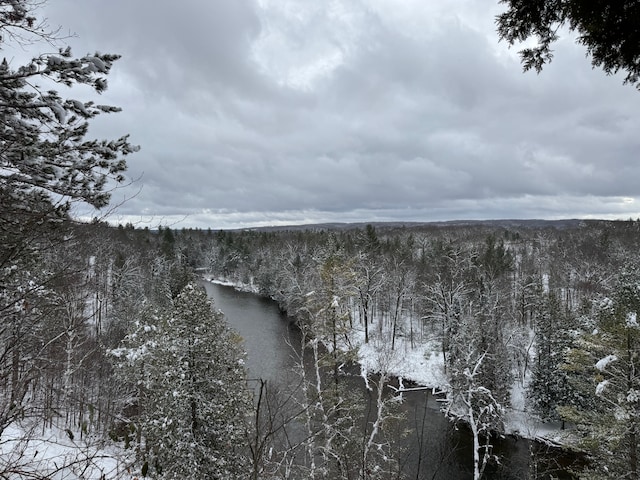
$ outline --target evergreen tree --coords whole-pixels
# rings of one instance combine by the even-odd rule
[[[566,369],[572,374],[573,387],[585,397],[580,404],[563,406],[559,409],[564,418],[575,423],[581,436],[579,444],[593,455],[593,478],[623,478],[640,479],[640,468],[638,461],[640,433],[640,328],[637,317],[640,307],[640,272],[633,268],[620,274],[617,285],[611,298],[605,297],[598,304],[596,329],[583,335],[576,346],[569,353]]]
[[[245,437],[245,421],[251,406],[251,398],[246,385],[246,372],[239,338],[228,329],[221,314],[214,312],[210,301],[203,289],[193,284],[188,284],[175,300],[173,307],[157,318],[157,326],[143,326],[134,339],[129,336],[129,348],[117,351],[117,356],[130,365],[129,371],[138,371],[138,378],[128,380],[141,383],[138,398],[140,413],[139,426],[141,437],[140,451],[147,468],[154,468],[159,478],[172,479],[195,478],[242,478],[247,466],[247,456],[242,447]],[[135,338],[140,339],[143,343],[135,347]]]
[[[54,88],[56,84],[70,87],[83,85],[100,94],[107,88],[106,78],[118,56],[98,53],[75,59],[68,48],[54,53],[38,55],[24,65],[16,66],[4,59],[0,63],[0,203],[0,312],[3,320],[0,339],[0,431],[26,412],[25,394],[43,372],[42,366],[36,368],[34,358],[41,362],[51,360],[41,351],[55,344],[56,334],[42,326],[53,308],[45,298],[52,298],[55,283],[66,288],[60,278],[68,279],[65,265],[56,270],[43,268],[48,258],[59,254],[60,244],[73,238],[68,229],[70,207],[73,202],[83,202],[96,208],[106,207],[110,196],[110,187],[124,180],[125,156],[136,150],[124,136],[116,140],[86,140],[90,121],[100,114],[117,112],[120,108],[62,98]],[[31,45],[41,41],[49,46],[57,40],[56,35],[35,15],[41,2],[32,0],[0,0],[0,51],[6,44]]]
[[[640,31],[638,27],[638,20],[640,16],[640,5],[635,0],[597,1],[571,0],[544,0],[540,1],[520,0],[501,0],[509,9],[497,17],[498,32],[500,37],[510,44],[527,40],[533,37],[536,41],[535,45],[521,50],[520,54],[525,70],[533,68],[539,72],[553,57],[551,45],[559,39],[559,29],[564,26],[577,33],[577,42],[587,47],[587,55],[592,57],[592,65],[600,67],[609,75],[620,71],[626,72],[625,83],[635,84],[640,89]]]
[[[90,120],[101,114],[119,112],[119,108],[71,99],[63,99],[57,91],[40,89],[34,86],[41,82],[53,82],[67,86],[86,85],[99,94],[107,88],[106,78],[119,55],[97,53],[74,59],[68,47],[52,54],[43,54],[31,59],[28,64],[14,68],[4,59],[0,64],[0,127],[2,133],[1,165],[6,173],[0,179],[0,192],[7,201],[3,213],[28,214],[36,220],[67,213],[70,202],[80,200],[98,208],[106,206],[110,196],[106,188],[109,180],[121,183],[126,167],[123,157],[138,149],[128,143],[127,135],[115,140],[86,140]],[[33,27],[38,21],[33,15],[37,3],[26,0],[0,1],[0,46],[9,39],[19,39],[18,32],[29,32],[28,43],[34,34],[49,41],[56,39],[53,33],[46,33],[46,26]]]
[[[560,418],[557,407],[571,402],[572,391],[568,379],[568,373],[563,367],[565,360],[565,353],[572,344],[572,336],[570,332],[575,326],[570,313],[563,310],[559,300],[555,294],[550,293],[544,300],[540,314],[536,317],[535,324],[536,358],[532,371],[532,376],[527,393],[533,409],[543,421],[554,421]]]

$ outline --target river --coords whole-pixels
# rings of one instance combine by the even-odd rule
[[[250,379],[260,378],[269,381],[282,381],[292,370],[295,363],[292,346],[299,345],[300,338],[296,329],[292,327],[290,319],[282,313],[274,302],[251,293],[241,292],[227,286],[203,282],[204,287],[217,308],[224,312],[230,326],[242,336],[247,354],[247,365]],[[397,441],[406,444],[406,457],[401,460],[406,478],[418,480],[464,480],[472,477],[472,449],[471,436],[463,427],[457,428],[442,415],[437,402],[428,391],[404,393],[405,400],[402,406],[406,419],[406,427],[411,433]],[[505,438],[494,441],[494,452],[500,456],[502,465],[488,468],[484,478],[502,479],[551,478],[544,472],[550,468],[542,458],[535,462],[536,454],[541,447],[521,439]],[[554,474],[559,478],[572,478],[569,474],[554,469]],[[353,388],[361,388],[365,391],[362,380]]]

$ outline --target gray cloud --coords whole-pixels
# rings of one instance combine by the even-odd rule
[[[131,189],[117,190],[114,200],[143,190],[117,209],[122,219],[149,219],[213,228],[313,221],[434,220],[473,218],[635,217],[640,215],[638,173],[640,93],[598,70],[592,70],[583,52],[568,35],[557,45],[555,60],[540,75],[522,74],[516,51],[497,41],[492,20],[500,8],[496,0],[451,0],[444,2],[333,1],[320,3],[295,0],[181,2],[58,0],[46,6],[50,24],[60,24],[79,35],[70,41],[78,55],[92,50],[111,51],[123,54],[110,79],[110,88],[101,101],[122,106],[125,111],[96,122],[91,131],[98,136],[117,136],[128,132],[143,149],[130,160],[130,177],[141,178]]]

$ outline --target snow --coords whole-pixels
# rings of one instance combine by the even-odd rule
[[[637,328],[639,326],[637,320],[637,316],[636,312],[628,312],[626,316],[626,326],[630,328],[633,327]]]
[[[409,340],[402,337],[396,339],[394,350],[390,348],[389,342],[374,336],[369,343],[364,343],[364,332],[358,332],[358,359],[361,366],[365,371],[378,372],[385,369],[388,374],[406,381],[414,382],[420,385],[432,388],[440,388],[447,383],[444,371],[444,359],[441,352],[436,351],[437,347],[436,342],[429,342],[417,348],[411,348]]]
[[[640,391],[639,391],[635,389],[630,389],[627,394],[626,400],[630,403],[637,403],[640,399]]]
[[[393,350],[387,332],[380,333],[376,322],[371,323],[369,333],[369,343],[365,343],[364,330],[355,323],[354,328],[350,333],[350,343],[358,348],[358,361],[361,367],[361,375],[365,382],[365,387],[369,388],[367,374],[375,372],[384,372],[388,375],[399,378],[400,391],[414,390],[415,388],[404,388],[404,382],[410,381],[418,385],[418,389],[428,389],[445,393],[448,389],[448,382],[444,368],[444,360],[438,339],[421,338],[417,332],[413,347],[408,336],[397,336]],[[562,445],[570,432],[563,429],[563,422],[543,422],[526,410],[526,379],[522,382],[516,379],[511,389],[511,406],[505,409],[505,433],[556,445]],[[219,285],[230,286],[242,291],[257,293],[257,289],[251,285],[221,280],[211,276],[205,276],[206,280]],[[399,322],[402,331],[407,332],[408,319],[402,318]],[[616,356],[609,356],[609,361],[617,360]]]
[[[73,432],[57,428],[47,428],[43,431],[42,426],[24,422],[20,425],[12,424],[4,430],[0,444],[0,471],[7,471],[9,466],[14,466],[20,473],[8,478],[46,478],[54,480],[131,480],[135,477],[129,472],[133,461],[132,453],[109,441],[99,441],[89,435],[79,440],[80,432]]]
[[[49,66],[57,66],[61,65],[65,62],[64,61],[61,57],[55,55],[51,55],[47,58],[47,62]]]
[[[561,421],[549,422],[542,421],[526,410],[526,381],[523,383],[517,382],[512,385],[511,392],[511,403],[510,407],[505,409],[504,421],[505,425],[505,433],[539,441],[546,444],[559,445],[563,444],[570,433],[570,430],[564,430]]]
[[[77,110],[86,115],[89,115],[89,113],[86,109],[84,104],[81,102],[77,100],[71,100],[72,103]]]
[[[383,368],[389,375],[431,388],[442,388],[446,383],[446,376],[444,372],[444,358],[439,349],[439,345],[437,341],[416,342],[416,348],[411,347],[410,339],[401,336],[396,339],[393,351],[390,343],[384,334],[380,336],[379,332],[375,331],[372,324],[370,332],[370,343],[364,343],[365,334],[362,328],[354,328],[350,335],[351,344],[358,347],[358,360],[363,371],[380,372]],[[241,291],[257,293],[257,288],[251,284],[242,284],[205,274],[204,279],[212,283],[224,286],[229,286]],[[306,295],[311,295],[316,292],[310,292]]]
[[[600,306],[599,304],[600,309],[606,310],[611,309],[613,308],[614,304],[613,300],[607,297],[604,297],[600,302]]]
[[[543,273],[542,276],[542,280],[543,292],[546,294],[550,293],[549,292],[549,281],[550,275],[547,273]]]
[[[204,279],[210,282],[218,285],[232,287],[239,291],[248,292],[258,294],[258,288],[251,284],[245,284],[228,280],[222,279],[208,275],[204,275]]]
[[[66,111],[56,102],[52,102],[49,106],[52,111],[56,117],[57,121],[60,123],[64,123],[64,122],[66,118]]]
[[[340,304],[339,302],[339,298],[338,296],[334,296],[331,305],[331,307],[335,309],[339,308]]]
[[[597,386],[596,385],[595,393],[597,396],[601,396],[609,382],[608,380],[604,380],[600,382],[599,382]]]
[[[612,354],[601,359],[595,364],[595,368],[599,370],[600,371],[604,371],[609,364],[616,361],[617,360],[617,356]]]
[[[89,56],[84,59],[88,64],[86,67],[88,71],[95,72],[105,73],[107,70],[106,64],[100,58],[93,56]]]
[[[399,378],[402,387],[402,380],[409,380],[426,387],[442,392],[448,390],[448,382],[444,370],[444,359],[437,340],[429,340],[412,348],[407,338],[401,337],[396,339],[395,348],[389,356],[389,342],[383,342],[378,339],[371,340],[369,344],[364,344],[363,337],[359,349],[359,361],[362,366],[363,376],[370,371],[380,371],[379,364],[381,358],[387,358],[390,374]],[[505,409],[504,421],[506,433],[555,445],[562,444],[568,434],[568,430],[563,430],[562,422],[543,422],[526,410],[526,382],[515,381],[511,389],[511,406]]]
[[[619,406],[617,406],[614,411],[614,418],[619,421],[628,421],[630,418],[629,412]]]

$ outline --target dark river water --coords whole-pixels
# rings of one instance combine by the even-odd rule
[[[284,381],[291,372],[295,364],[293,347],[299,345],[300,339],[297,331],[291,324],[290,319],[279,310],[275,302],[250,293],[240,292],[230,287],[204,282],[204,287],[217,308],[224,312],[230,326],[242,336],[247,354],[247,365],[250,379],[260,378],[272,382]],[[405,454],[401,461],[406,478],[419,480],[472,479],[472,446],[470,433],[463,427],[456,427],[440,413],[438,402],[429,391],[404,393],[403,409],[409,434],[397,440],[405,446]],[[483,478],[517,480],[551,478],[549,472],[557,478],[574,478],[558,468],[558,464],[566,464],[567,459],[554,455],[551,460],[543,447],[521,439],[508,438],[494,440],[494,452],[500,456],[500,465],[488,467]],[[354,377],[354,388],[360,388],[366,394],[362,380]]]

